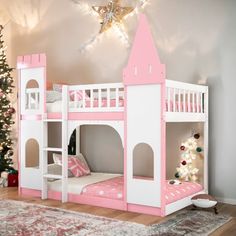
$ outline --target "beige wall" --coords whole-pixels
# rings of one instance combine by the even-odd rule
[[[90,167],[92,171],[102,172],[117,173],[123,173],[123,148],[121,140],[118,133],[112,128],[108,126],[92,125],[85,126],[81,126],[81,151],[84,155],[87,160]]]
[[[235,124],[236,117],[235,102],[235,91],[236,84],[235,79],[236,69],[235,71],[236,51],[235,45],[236,39],[236,21],[235,16],[236,2],[232,0],[150,0],[150,4],[144,10],[149,20],[161,60],[167,67],[167,77],[170,79],[195,83],[199,81],[206,81],[210,88],[210,160],[209,164],[210,174],[210,189],[212,194],[229,199],[236,199],[236,190],[234,180],[236,179],[235,170],[236,163],[234,147]],[[114,35],[104,37],[89,53],[81,54],[79,50],[82,44],[99,31],[99,23],[97,19],[78,10],[74,4],[67,0],[54,1],[39,1],[43,3],[49,3],[47,11],[40,15],[38,24],[31,30],[23,28],[21,25],[13,24],[12,33],[12,43],[13,58],[21,54],[46,52],[48,59],[47,75],[49,80],[75,84],[86,83],[117,82],[122,80],[122,69],[127,62],[129,50]],[[126,24],[130,39],[132,39],[136,28],[136,16],[127,19]],[[109,135],[109,131],[99,132],[93,132],[87,129],[86,133],[95,139],[103,139]],[[92,153],[94,159],[100,155],[106,157],[105,152],[98,145],[95,149],[99,151]],[[181,138],[181,130],[177,129],[175,136]],[[124,0],[124,3],[135,3],[131,0]],[[107,1],[89,1],[87,2],[99,3]],[[114,154],[119,152],[115,147]]]

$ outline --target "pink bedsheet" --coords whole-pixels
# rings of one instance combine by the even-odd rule
[[[197,111],[197,105],[195,104],[190,103],[190,107],[188,107],[187,102],[185,106],[185,111],[188,112],[193,112],[193,107],[195,110],[196,113]],[[182,102],[180,103],[180,107],[178,102],[176,102],[176,112],[183,112],[184,110],[184,106]],[[166,102],[166,111],[168,111],[173,112],[174,108],[173,106],[173,102],[171,100],[169,110],[168,109],[168,105],[169,105],[167,101]],[[106,99],[102,99],[101,102],[101,106],[104,107],[108,107],[108,100]],[[115,99],[111,99],[110,102],[110,107],[116,107],[116,101]],[[124,101],[125,100],[121,99],[118,101],[119,107],[124,107]],[[96,99],[97,100],[93,100],[93,107],[98,107],[99,103],[100,102]],[[88,108],[90,107],[90,101],[88,100],[86,101],[85,102],[85,107]],[[199,104],[198,110],[200,113],[200,106]]]
[[[182,182],[182,184],[178,185],[172,185],[168,183],[168,180],[166,183],[166,196],[165,194],[166,202],[167,204],[171,203],[186,197],[198,192],[202,190],[203,189],[201,185],[199,183],[189,182]]]
[[[99,197],[114,199],[119,200],[123,200],[123,192],[124,180],[123,176],[119,176],[111,179],[99,182],[94,184],[88,185],[87,186],[83,188],[82,193],[84,195]]]
[[[109,100],[105,99],[102,99],[101,102],[101,107],[108,107],[109,104],[108,103]],[[110,107],[116,107],[116,99],[110,99]],[[122,99],[121,98],[118,102],[118,106],[120,107],[124,107],[124,100]],[[99,102],[96,98],[94,101],[93,99],[93,107],[97,107],[99,106]],[[85,106],[86,108],[90,108],[90,100],[86,100],[85,102]]]
[[[190,103],[190,105],[189,107],[186,101],[185,108],[185,112],[196,112],[197,114],[197,104],[195,103]],[[178,103],[180,102],[175,102],[175,108],[176,112],[184,112],[184,103],[182,102]],[[166,101],[166,111],[173,112],[174,110],[174,104],[172,100],[169,104],[168,101]],[[200,112],[201,108],[200,104],[198,107],[198,112]]]
[[[193,112],[193,108],[195,108],[195,112],[197,112],[197,105],[195,104],[190,103],[190,107],[188,107],[187,102],[185,106],[185,111],[188,112]],[[180,103],[180,107],[178,102],[176,102],[176,112],[183,112],[184,110],[184,106],[182,102]],[[101,106],[103,107],[107,107],[108,105],[108,100],[106,99],[102,99],[101,102]],[[110,102],[110,107],[116,107],[116,101],[115,99],[111,99]],[[124,101],[125,100],[121,99],[118,101],[119,107],[124,107]],[[96,99],[97,100],[93,100],[93,107],[98,107],[99,103],[100,102]],[[169,111],[173,112],[174,108],[173,106],[173,102],[171,100],[170,104]],[[85,102],[85,106],[89,108],[90,106],[90,101],[88,100],[86,101]],[[169,105],[167,101],[166,102],[166,111],[168,111],[168,105]],[[199,107],[199,113],[200,111],[200,105]]]
[[[106,198],[117,200],[123,200],[123,192],[124,180],[123,176],[119,176],[121,177],[116,177],[108,180],[89,185],[83,188],[82,193],[83,195]],[[165,196],[167,205],[168,204],[174,202],[183,198],[194,194],[202,190],[202,186],[200,184],[191,182],[182,182],[182,184],[178,185],[172,185],[168,184],[168,180],[166,183],[166,196]]]

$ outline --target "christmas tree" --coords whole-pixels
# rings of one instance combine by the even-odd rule
[[[6,56],[5,52],[6,48],[4,44],[2,32],[3,32],[3,27],[4,26],[0,25],[0,173],[4,171],[10,171],[15,169],[12,167],[13,163],[12,159],[13,153],[13,147],[12,149],[13,142],[11,138],[11,134],[12,126],[15,123],[12,119],[13,114],[15,113],[15,109],[11,106],[10,96],[13,92],[13,77],[10,75],[14,68],[10,68],[7,62]]]
[[[202,153],[202,148],[198,146],[198,139],[200,138],[200,134],[198,133],[197,133],[193,135],[194,136],[189,138],[181,145],[180,150],[182,151],[180,164],[179,167],[176,168],[177,172],[176,171],[175,177],[185,181],[197,181],[197,174],[199,171],[199,169],[193,166],[193,161],[197,158],[199,158],[201,151]]]

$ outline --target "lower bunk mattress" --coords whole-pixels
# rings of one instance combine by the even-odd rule
[[[91,175],[81,177],[77,178],[73,177],[68,179],[68,192],[74,194],[80,194],[89,196],[94,197],[98,197],[111,199],[118,200],[123,200],[124,196],[123,192],[124,186],[124,177],[118,174],[98,173],[92,172]],[[178,185],[174,185],[170,184],[166,180],[165,196],[167,204],[177,201],[188,196],[190,196],[202,190],[203,188],[199,183],[189,182],[183,182]],[[57,180],[49,183],[49,190],[60,192],[61,190],[61,180]]]

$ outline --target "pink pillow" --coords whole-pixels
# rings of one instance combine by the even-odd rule
[[[72,157],[68,158],[68,169],[72,172],[75,177],[79,177],[84,176],[90,174],[90,171],[87,165],[83,162],[75,157]]]
[[[75,177],[79,177],[81,176],[88,175],[90,174],[90,170],[88,165],[82,154],[80,154],[77,156],[68,155],[68,168],[72,173]],[[56,154],[55,152],[53,155],[53,159],[55,164],[62,165],[62,158],[61,154]]]
[[[76,96],[78,100],[79,101],[83,100],[83,91],[81,90],[71,90],[73,91],[69,91],[69,93],[71,101],[74,101],[75,99]],[[89,97],[85,91],[85,100],[89,100]]]

